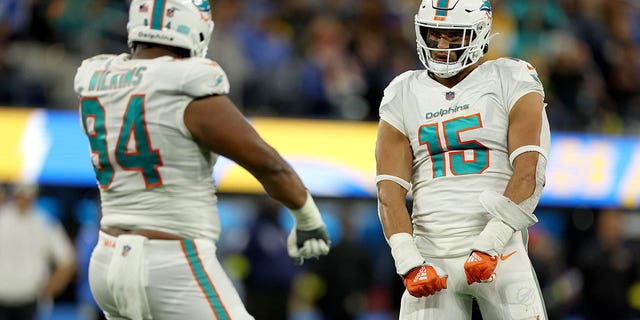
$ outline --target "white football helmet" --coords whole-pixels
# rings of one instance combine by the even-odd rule
[[[441,78],[448,78],[455,75],[465,68],[477,62],[486,52],[491,38],[492,10],[489,0],[423,0],[415,19],[415,27],[417,47],[419,57],[426,69]],[[462,30],[462,45],[453,48],[441,49],[437,48],[437,42],[428,43],[427,38],[428,30],[432,28],[439,29],[449,29]],[[432,57],[435,52],[447,52],[447,61],[437,60]],[[451,61],[451,52],[455,52],[457,56],[456,61]]]
[[[208,0],[132,0],[129,11],[129,21],[127,25],[128,37],[128,47],[133,48],[133,42],[153,43],[186,49],[190,50],[191,56],[205,57],[212,32],[214,28],[214,23],[211,16],[211,8]]]

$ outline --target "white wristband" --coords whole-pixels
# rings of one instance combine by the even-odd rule
[[[310,193],[307,190],[307,198],[304,204],[301,208],[297,209],[290,209],[290,211],[294,217],[296,221],[296,228],[299,230],[308,231],[316,229],[324,225],[321,215]]]
[[[394,259],[397,273],[402,276],[406,274],[415,267],[423,265],[427,262],[425,260],[421,255],[414,242],[413,236],[408,233],[396,233],[390,236],[388,241],[391,248],[391,253]]]

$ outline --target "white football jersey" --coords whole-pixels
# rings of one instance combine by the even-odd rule
[[[216,156],[196,142],[184,124],[183,115],[187,106],[193,99],[205,96],[228,93],[229,87],[226,75],[218,64],[205,58],[176,59],[166,56],[154,59],[130,59],[129,53],[119,55],[101,55],[85,60],[76,73],[74,87],[80,98],[80,111],[82,128],[89,139],[91,150],[91,159],[101,192],[102,208],[102,225],[164,231],[190,238],[205,238],[217,240],[220,230],[212,172]]]
[[[446,87],[431,78],[425,70],[407,72],[394,79],[386,89],[380,107],[380,118],[407,136],[413,152],[412,183],[413,208],[412,217],[417,245],[423,255],[434,257],[450,257],[468,254],[472,243],[491,217],[481,205],[478,196],[486,188],[503,194],[513,171],[508,159],[507,134],[510,110],[519,98],[530,92],[536,92],[544,96],[543,87],[534,68],[523,60],[503,58],[484,62],[453,88]]]

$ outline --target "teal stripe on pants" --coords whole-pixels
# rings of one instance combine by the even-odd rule
[[[214,309],[217,319],[222,320],[228,320],[229,318],[214,288],[205,271],[197,254],[194,242],[193,240],[183,240],[182,242],[187,254],[187,258],[196,277],[196,280],[205,293],[206,297]]]

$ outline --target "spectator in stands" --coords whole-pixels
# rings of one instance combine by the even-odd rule
[[[623,232],[624,218],[624,211],[616,209],[607,209],[600,212],[596,219],[595,234],[592,238],[585,242],[583,247],[579,251],[577,265],[582,273],[583,283],[583,289],[582,306],[587,320],[594,319],[615,319],[619,320],[632,319],[637,319],[638,310],[633,311],[628,300],[628,293],[632,285],[640,280],[637,256],[625,240]]]
[[[369,111],[363,96],[366,84],[363,78],[362,69],[348,49],[349,33],[343,22],[331,15],[320,15],[313,18],[308,25],[305,51],[307,59],[302,68],[299,76],[304,103],[307,107],[306,113],[317,117],[340,118],[354,120],[364,118]]]
[[[367,293],[372,284],[373,274],[373,264],[365,246],[358,241],[358,234],[354,224],[354,214],[349,214],[355,211],[352,205],[344,204],[340,217],[342,236],[332,248],[330,254],[325,258],[309,265],[324,281],[326,288],[326,293],[319,299],[318,304],[325,319],[340,320],[355,320],[367,310]]]
[[[54,220],[46,220],[45,215],[39,212],[34,203],[38,193],[38,186],[23,184],[16,187],[13,194],[13,201],[0,209],[0,285],[0,320],[28,320],[35,319],[39,302],[50,301],[64,290],[74,274],[75,266],[73,248],[65,230],[59,222]],[[49,269],[53,264],[53,270]]]
[[[277,202],[266,197],[259,206],[258,216],[250,228],[250,238],[244,253],[250,264],[251,268],[245,281],[246,289],[246,308],[256,319],[267,320],[273,320],[286,319],[288,314],[288,305],[291,288],[297,269],[287,253],[287,244],[285,240],[287,232],[280,224],[278,220],[279,213],[282,206]]]
[[[380,81],[416,67],[413,26],[402,22],[413,21],[414,5],[409,1],[396,2],[383,0],[331,1],[218,0],[213,13],[217,27],[211,44],[217,48],[208,52],[231,74],[232,100],[251,116],[285,116],[335,118],[355,120],[377,120],[371,107],[377,105]],[[492,5],[505,8],[495,15],[493,25],[500,34],[493,42],[489,55],[518,56],[532,62],[544,76],[553,128],[557,131],[566,131],[635,134],[640,130],[640,111],[636,107],[640,100],[640,59],[636,53],[640,42],[640,6],[637,1],[533,0],[493,0]],[[121,52],[125,34],[126,3],[116,0],[103,0],[89,4],[82,0],[42,1],[2,0],[0,6],[0,105],[58,108],[73,108],[76,104],[65,87],[70,81],[62,81],[73,63],[95,52]],[[570,63],[565,66],[567,55]]]

